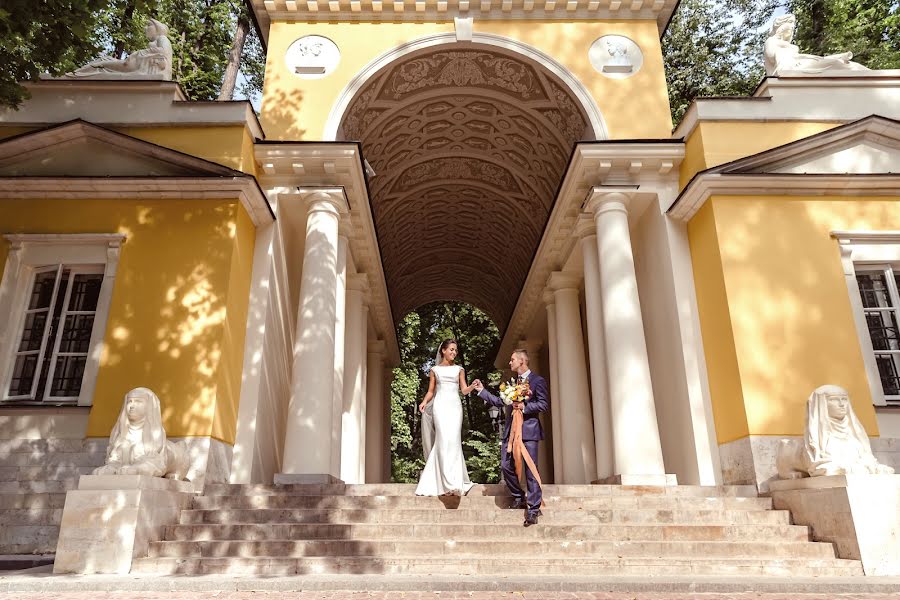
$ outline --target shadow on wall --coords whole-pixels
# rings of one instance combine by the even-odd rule
[[[136,219],[129,213],[119,219],[117,229],[128,237],[122,251],[114,289],[93,410],[88,435],[99,436],[108,435],[126,392],[139,385],[153,389],[161,399],[164,428],[170,437],[212,435],[218,400],[237,403],[237,397],[222,398],[228,379],[223,357],[228,343],[226,321],[228,314],[227,297],[235,256],[238,204],[218,201],[178,203],[171,202],[139,203],[135,208]]]
[[[827,382],[848,389],[856,411],[871,436],[878,432],[837,241],[829,236],[832,230],[879,230],[900,228],[900,217],[896,201],[882,199],[752,198],[727,198],[714,200],[716,221],[750,434],[803,435],[805,403],[810,391]]]
[[[281,63],[278,61],[271,61],[266,69],[261,116],[265,129],[270,139],[287,140],[301,140],[306,136],[307,128],[302,128],[298,117],[303,100],[303,94],[296,86],[294,81],[284,82],[285,78],[294,77],[282,69],[277,69],[273,65]],[[278,91],[272,93],[273,88]]]

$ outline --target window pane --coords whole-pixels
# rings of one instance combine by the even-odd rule
[[[898,329],[896,317],[894,311],[881,311],[877,312],[867,312],[865,316],[874,350],[900,350],[900,340],[898,340]]]
[[[13,396],[30,395],[38,358],[36,355],[17,356],[14,367],[10,387],[9,395]]]
[[[857,272],[857,279],[864,308],[888,307],[892,306],[884,274],[882,271]]]
[[[86,361],[86,357],[82,356],[62,356],[57,358],[53,379],[50,392],[50,396],[76,396],[79,394]]]
[[[19,347],[19,352],[28,351],[39,350],[40,348],[47,319],[47,312],[41,312],[39,313],[31,313],[26,315],[22,336]]]
[[[89,349],[89,345],[94,319],[94,315],[68,315],[66,319],[64,328],[61,334],[59,352],[64,353],[87,353]]]
[[[28,309],[46,308],[50,306],[56,277],[56,271],[47,271],[36,274],[34,284],[28,306]]]
[[[103,274],[76,274],[72,284],[72,288],[68,310],[71,311],[96,311],[100,289],[103,278]]]
[[[900,375],[897,368],[897,359],[891,356],[876,356],[876,359],[884,393],[887,396],[893,396],[900,395]]]

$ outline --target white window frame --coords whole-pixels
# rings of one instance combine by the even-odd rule
[[[121,248],[126,236],[120,234],[9,234],[3,236],[10,246],[0,285],[0,406],[22,404],[51,406],[64,403],[87,407],[92,404],[110,306],[111,297]],[[25,318],[26,304],[30,296],[35,272],[42,268],[53,265],[71,266],[76,269],[88,265],[100,266],[103,274],[80,392],[78,398],[50,398],[37,403],[8,397],[15,355]]]
[[[874,406],[896,406],[900,398],[891,396],[889,402],[885,395],[877,365],[875,352],[871,339],[857,280],[857,271],[871,271],[890,268],[900,273],[900,231],[831,231],[832,237],[837,239],[840,246],[842,264],[864,362]]]

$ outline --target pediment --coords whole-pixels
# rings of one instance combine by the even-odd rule
[[[185,177],[234,176],[243,174],[223,166],[166,148],[114,131],[82,121],[74,121],[0,141],[0,177]]]
[[[862,175],[900,173],[900,122],[880,117],[873,116],[767,151],[714,168],[709,172],[724,174],[800,174],[833,175],[857,174]]]

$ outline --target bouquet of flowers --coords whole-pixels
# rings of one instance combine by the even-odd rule
[[[510,405],[516,402],[527,403],[530,399],[532,394],[531,389],[527,381],[520,383],[516,383],[516,379],[510,379],[509,383],[501,383],[499,387],[500,391],[500,396],[505,405]]]

